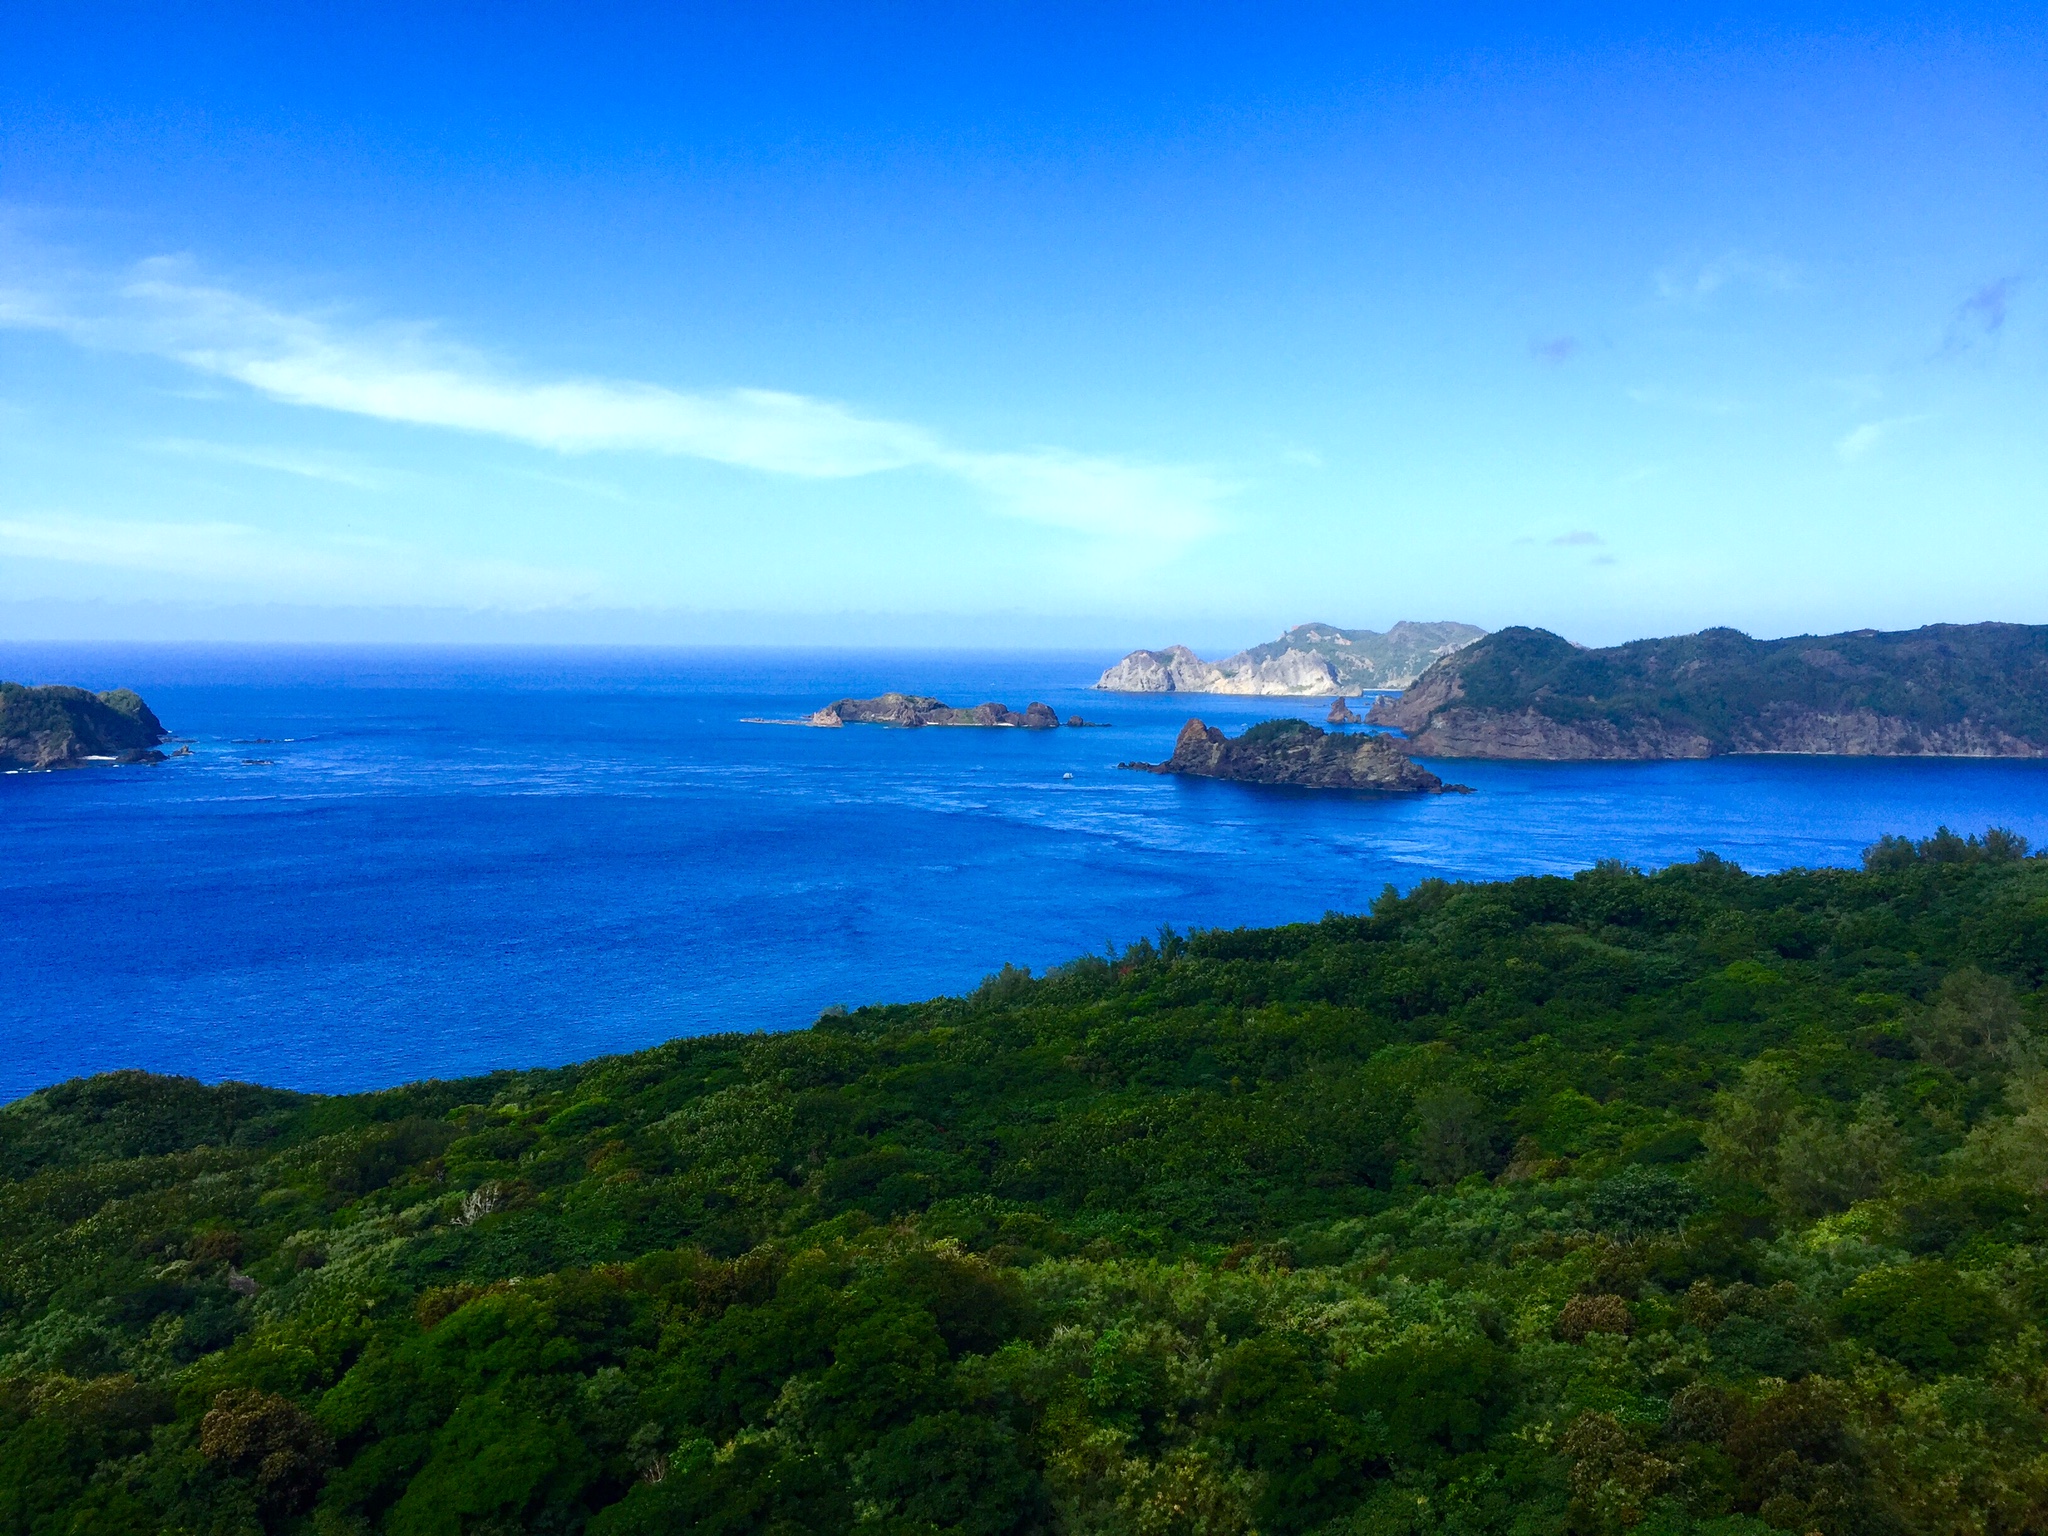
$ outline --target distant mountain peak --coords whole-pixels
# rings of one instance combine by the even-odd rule
[[[1126,692],[1197,692],[1271,696],[1330,696],[1405,687],[1434,662],[1485,636],[1483,628],[1453,621],[1403,621],[1383,632],[1361,629],[1348,630],[1318,620],[1294,626],[1277,639],[1214,662],[1204,661],[1184,644],[1133,652],[1103,674],[1095,686],[1100,690]]]

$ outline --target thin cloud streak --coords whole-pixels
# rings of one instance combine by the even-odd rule
[[[1920,414],[1890,418],[1860,424],[1836,441],[1835,450],[1839,458],[1846,462],[1852,462],[1863,457],[1898,430],[1928,419]]]
[[[537,569],[512,562],[453,560],[391,541],[359,538],[318,542],[292,538],[264,528],[226,521],[178,522],[91,518],[59,513],[20,513],[0,518],[0,557],[131,571],[255,590],[266,602],[284,598],[316,602],[433,602],[531,610],[575,604],[593,597],[597,583],[575,573]]]
[[[963,448],[920,426],[862,415],[836,403],[788,392],[748,388],[688,394],[652,384],[600,379],[524,381],[419,326],[347,329],[319,316],[283,310],[227,289],[190,281],[183,262],[160,258],[141,264],[135,277],[96,303],[91,292],[68,300],[33,288],[0,289],[0,326],[52,331],[88,347],[158,355],[288,403],[393,422],[483,434],[566,454],[608,451],[684,456],[766,473],[813,479],[842,479],[910,469],[944,473],[981,491],[998,512],[1102,538],[1172,544],[1200,539],[1219,527],[1218,506],[1235,488],[1203,468],[1148,463],[1044,447],[994,452]]]
[[[1674,264],[1655,274],[1654,283],[1660,298],[1668,302],[1702,303],[1726,287],[1743,284],[1771,291],[1786,292],[1799,286],[1796,270],[1789,264],[1774,257],[1757,257],[1741,251],[1730,251],[1696,266]]]
[[[172,438],[151,441],[141,445],[152,451],[266,470],[376,493],[388,489],[388,481],[380,476],[314,456],[278,450],[244,447],[192,439]]]

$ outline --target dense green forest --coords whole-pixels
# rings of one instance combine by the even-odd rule
[[[113,756],[136,760],[150,758],[150,750],[167,738],[165,728],[140,696],[127,688],[94,694],[82,688],[58,685],[34,687],[0,681],[0,761],[34,769],[77,766],[91,756]]]
[[[1593,649],[1577,646],[1545,630],[1517,627],[1496,632],[1434,665],[1441,679],[1455,674],[1462,687],[1457,707],[1508,715],[1531,709],[1562,722],[1603,721],[1625,727],[1648,723],[1700,735],[1718,751],[1740,750],[1744,732],[1768,727],[1772,710],[1806,710],[1836,716],[1869,712],[1930,732],[1972,724],[2039,749],[2048,748],[2048,626],[1983,623],[1760,640],[1727,628]],[[1396,719],[1405,728],[1421,728],[1426,708],[1442,707],[1442,693],[1420,684],[1408,698],[1415,720]]]
[[[1009,968],[966,997],[829,1014],[808,1031],[700,1038],[578,1066],[326,1098],[125,1073],[61,1085],[0,1110],[0,1532],[1027,1533],[2013,1533],[2048,1529],[2048,1020],[2048,863],[2012,836],[1877,845],[1863,868],[1752,876],[1723,861],[1389,892],[1368,913],[1273,930],[1174,934],[1034,977]]]

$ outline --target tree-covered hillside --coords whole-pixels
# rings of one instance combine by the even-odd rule
[[[0,1111],[0,1532],[963,1532],[2013,1533],[2048,1529],[2048,1074],[2048,863],[2008,836],[1879,844],[1864,870],[1749,876],[1725,862],[1420,889],[1314,925],[1176,936],[1035,978],[1007,969],[969,997],[828,1016],[807,1032],[700,1039],[585,1065],[330,1099],[124,1073],[52,1088]]]
[[[35,770],[78,766],[91,757],[114,757],[133,761],[146,759],[168,733],[140,695],[126,688],[94,694],[81,688],[60,685],[35,687],[0,681],[0,761]]]
[[[1701,756],[1755,751],[2026,756],[2048,753],[2048,626],[1984,623],[1759,640],[1727,628],[1589,650],[1543,630],[1519,627],[1498,631],[1434,664],[1402,699],[1382,701],[1371,718],[1406,730],[1421,750],[1456,756]],[[1530,717],[1560,727],[1539,750],[1518,749],[1513,737],[1527,734]]]

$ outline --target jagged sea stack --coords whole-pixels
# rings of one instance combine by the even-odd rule
[[[1396,738],[1379,734],[1358,735],[1332,734],[1299,719],[1273,719],[1253,726],[1234,739],[1194,718],[1179,733],[1172,756],[1164,763],[1123,762],[1119,768],[1268,784],[1410,793],[1463,792],[1463,786],[1449,785],[1410,759]]]

